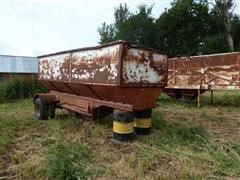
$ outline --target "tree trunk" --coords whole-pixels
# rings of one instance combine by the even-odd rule
[[[224,14],[224,24],[226,31],[227,35],[227,39],[230,50],[230,51],[234,51],[234,43],[233,38],[231,32],[231,25],[228,8],[227,4],[228,0],[223,0],[224,8],[223,12]]]

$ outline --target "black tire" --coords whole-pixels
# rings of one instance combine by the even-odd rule
[[[55,103],[52,103],[48,105],[49,107],[49,116],[51,119],[55,118]]]
[[[41,103],[43,102],[39,99],[41,98],[36,98],[34,103],[35,109],[35,117],[36,115],[37,119],[42,120],[47,120],[48,118],[49,112],[49,108],[47,104]]]

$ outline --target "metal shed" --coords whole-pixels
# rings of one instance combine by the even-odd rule
[[[30,79],[31,79],[34,77],[36,78],[38,71],[38,61],[36,57],[17,56],[7,55],[0,55],[0,80],[7,79],[11,78],[16,76],[19,77]]]

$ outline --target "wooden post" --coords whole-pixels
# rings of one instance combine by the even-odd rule
[[[200,83],[198,90],[198,99],[197,97],[198,101],[198,108],[200,108],[200,99],[201,89],[201,85]]]
[[[213,104],[213,90],[211,88],[211,104]]]

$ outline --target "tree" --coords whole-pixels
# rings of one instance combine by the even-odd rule
[[[157,49],[170,56],[170,57],[196,55],[227,52],[234,50],[240,50],[240,17],[229,10],[233,10],[233,0],[215,0],[215,3],[211,4],[209,0],[174,0],[172,3],[170,8],[165,10],[157,19],[152,16],[152,10],[153,6],[141,5],[138,8],[136,12],[132,13],[126,4],[122,4],[117,8],[115,10],[114,16],[115,18],[114,23],[110,24],[103,23],[98,29],[100,36],[100,43],[103,43],[119,39],[126,40],[138,45]]]
[[[112,24],[109,24],[109,25],[104,22],[105,23],[102,23],[101,27],[98,28],[98,31],[100,35],[100,44],[108,42],[121,38],[120,36],[119,38],[119,33],[121,33],[124,29],[124,25],[129,18],[131,14],[128,7],[125,2],[124,6],[123,4],[120,4],[118,8],[115,8],[114,16],[115,20],[116,21]],[[126,39],[126,37],[122,38],[125,39]]]
[[[115,9],[114,18],[115,16],[115,21],[113,24],[107,25],[104,22],[102,25],[98,30],[99,33],[101,37],[100,42],[101,43],[110,42],[108,41],[119,39],[125,40],[133,43],[137,45],[155,48],[157,48],[157,44],[156,37],[157,39],[159,33],[154,21],[155,21],[151,14],[153,6],[140,5],[138,8],[137,12],[131,14],[126,4],[122,5],[121,3],[119,7]]]
[[[234,42],[232,33],[231,22],[232,15],[229,11],[233,6],[233,0],[215,0],[215,5],[213,9],[216,13],[215,12],[216,18],[216,20],[220,22],[224,28],[224,32],[226,35],[229,48],[230,51],[234,51]]]
[[[201,54],[200,50],[203,40],[208,33],[210,29],[209,21],[210,21],[209,9],[207,3],[203,1],[197,2],[193,0],[177,0],[172,3],[172,7],[166,11],[162,14],[160,16],[157,21],[157,25],[161,34],[161,42],[159,49],[163,49],[163,51],[167,53],[170,57],[177,56]]]
[[[235,51],[240,51],[240,16],[234,15],[231,22],[232,24],[232,34],[234,41],[234,45]]]
[[[97,29],[99,30],[98,31],[100,35],[100,43],[109,42],[115,40],[115,29],[113,25],[112,24],[108,25],[106,23],[102,23],[102,27]]]

